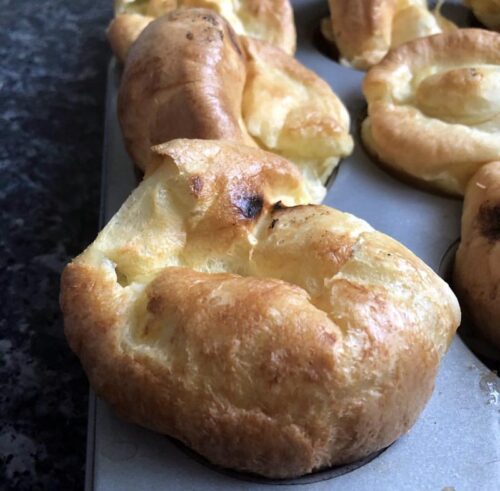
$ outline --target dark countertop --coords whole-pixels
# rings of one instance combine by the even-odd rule
[[[65,263],[93,240],[98,228],[98,217],[106,68],[110,55],[105,36],[105,28],[112,14],[112,0],[45,0],[0,0],[0,170],[0,290],[3,295],[0,308],[0,490],[83,490],[88,394],[88,384],[77,359],[70,351],[65,341],[58,301],[60,273]]]

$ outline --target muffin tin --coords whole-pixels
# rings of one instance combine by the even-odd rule
[[[174,440],[117,419],[104,402],[90,394],[86,490],[106,491],[115,490],[243,490],[300,489],[315,491],[331,489],[360,490],[474,490],[495,491],[500,488],[500,379],[473,354],[460,337],[456,336],[441,366],[432,398],[411,431],[385,450],[353,464],[326,470],[292,480],[271,480],[218,468]],[[352,121],[351,130],[356,142],[354,153],[342,163],[330,182],[325,204],[354,214],[366,220],[377,229],[399,240],[443,276],[447,275],[460,232],[461,201],[433,194],[398,180],[379,167],[366,153],[359,138],[359,127],[367,109],[360,89],[364,73],[341,66],[318,49],[319,20],[327,15],[326,0],[297,0],[293,3],[298,34],[297,58],[327,81],[349,109]],[[116,114],[116,99],[121,69],[114,60],[109,65],[103,175],[101,222],[105,223],[116,211],[137,183],[137,174],[124,148]],[[464,27],[469,22],[469,12],[457,5],[447,5],[443,12]]]

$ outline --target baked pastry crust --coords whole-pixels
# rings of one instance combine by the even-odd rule
[[[153,159],[152,146],[177,138],[223,139],[241,141],[251,145],[255,145],[245,128],[241,115],[242,98],[246,77],[246,68],[244,55],[239,39],[224,20],[211,11],[203,9],[176,10],[150,24],[131,49],[122,76],[118,98],[118,116],[127,149],[135,163],[144,171]]]
[[[271,45],[249,37],[237,37],[225,20],[214,13],[204,9],[176,10],[156,20],[147,27],[130,51],[123,74],[118,98],[118,115],[127,148],[132,158],[140,168],[147,169],[152,155],[150,147],[177,138],[223,139],[237,141],[269,150],[289,158],[300,168],[315,202],[321,201],[325,193],[324,184],[342,157],[351,154],[353,143],[349,130],[349,117],[348,112],[326,82],[281,50]]]
[[[462,220],[462,231],[461,242],[457,252],[454,273],[454,286],[464,309],[470,316],[475,328],[500,350],[500,162],[492,162],[482,167],[471,179],[466,190]]]
[[[321,26],[325,37],[336,44],[341,56],[341,62],[349,66],[360,69],[367,69],[376,64],[383,58],[390,49],[413,39],[456,29],[453,23],[442,17],[438,8],[431,12],[428,8],[426,0],[329,0],[330,12],[330,19],[325,21]]]
[[[458,305],[450,289],[431,269],[401,245],[353,216],[322,206],[274,206],[276,199],[292,205],[308,202],[297,171],[286,161],[275,155],[235,143],[216,141],[177,140],[157,147],[157,169],[142,182],[92,245],[63,271],[61,299],[68,342],[80,358],[94,389],[124,418],[175,437],[216,464],[273,477],[292,477],[331,465],[350,462],[387,446],[411,427],[431,394],[438,365],[461,318]]]
[[[296,47],[296,34],[292,8],[288,0],[241,0],[237,1],[217,0],[144,0],[137,1],[115,0],[116,19],[110,24],[112,30],[114,22],[124,22],[119,20],[122,15],[133,14],[145,16],[151,18],[158,17],[179,8],[203,8],[210,9],[226,19],[238,35],[243,35],[261,39],[282,49],[288,54],[294,55]]]
[[[462,29],[451,33],[417,39],[391,51],[383,61],[368,72],[363,85],[363,91],[368,103],[368,116],[362,127],[362,139],[367,149],[384,163],[438,190],[457,195],[463,195],[468,179],[485,163],[500,158],[500,34],[478,29]]]
[[[492,29],[499,31],[500,29],[500,0],[465,0],[465,4],[470,7],[473,11],[475,16],[486,26]]]
[[[135,13],[127,13],[118,15],[113,19],[108,28],[107,33],[107,37],[110,43],[113,52],[120,62],[124,63],[132,45],[142,32],[155,18],[151,16],[147,16]]]

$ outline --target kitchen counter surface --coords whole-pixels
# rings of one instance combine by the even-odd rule
[[[88,384],[77,359],[70,351],[65,341],[58,301],[60,273],[66,262],[91,242],[97,232],[98,220],[106,67],[110,54],[105,37],[105,28],[112,14],[112,0],[72,1],[0,0],[0,156],[0,290],[2,294],[0,305],[0,490],[83,490],[88,391]]]

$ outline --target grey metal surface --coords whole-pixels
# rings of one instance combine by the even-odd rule
[[[500,490],[500,379],[486,368],[463,343],[459,337],[455,338],[442,364],[432,398],[413,429],[385,451],[365,465],[342,475],[338,471],[315,474],[294,483],[253,481],[247,476],[225,473],[209,466],[165,437],[118,420],[103,402],[91,395],[91,407],[96,409],[89,416],[89,440],[86,490],[106,491],[151,490],[238,490],[300,489],[315,491],[331,489],[360,490],[441,490],[447,487],[462,491],[474,490],[495,491]],[[366,154],[359,141],[357,123],[363,116],[364,104],[360,89],[363,74],[341,66],[318,52],[311,40],[320,18],[327,10],[322,0],[296,0],[294,4],[299,37],[298,59],[328,81],[347,106],[351,114],[356,145],[353,155],[343,161],[324,203],[355,214],[366,220],[376,228],[396,238],[412,250],[438,272],[445,253],[458,237],[461,208],[461,201],[437,196],[400,182],[376,166]],[[132,165],[125,152],[116,117],[116,97],[120,70],[111,62],[109,74],[103,197],[105,219],[111,217],[135,185],[136,179]]]

